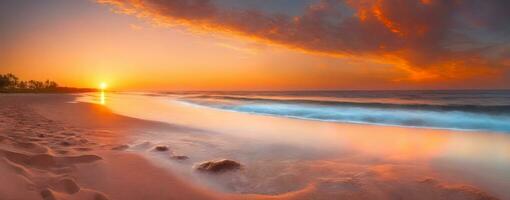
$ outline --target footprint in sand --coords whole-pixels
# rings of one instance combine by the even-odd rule
[[[44,153],[48,152],[48,148],[47,148],[36,143],[30,142],[16,142],[13,144],[15,148],[16,147],[32,153]]]
[[[27,155],[25,154],[9,151],[4,150],[0,150],[0,153],[3,153],[9,161],[20,164],[24,166],[36,168],[41,169],[48,169],[67,166],[75,164],[84,163],[89,163],[103,159],[96,155],[87,155],[73,156],[59,157],[48,154]]]
[[[40,194],[43,199],[44,200],[56,200],[56,198],[52,191],[48,189],[45,189],[41,191]]]
[[[61,141],[59,144],[62,146],[70,146],[74,145],[74,143],[70,141]]]
[[[74,148],[74,150],[79,151],[90,151],[93,149],[86,147],[76,147],[78,148]]]
[[[79,192],[81,188],[78,185],[75,181],[69,178],[65,178],[58,181],[52,185],[52,188],[57,191],[62,192],[69,194],[73,194]]]
[[[112,147],[111,150],[112,150],[122,151],[127,149],[130,147],[127,145],[117,145],[119,146]]]
[[[100,193],[96,193],[94,196],[94,200],[109,200],[106,196],[106,195]]]
[[[69,136],[75,136],[76,134],[77,133],[69,132],[66,132],[62,133],[62,135]]]

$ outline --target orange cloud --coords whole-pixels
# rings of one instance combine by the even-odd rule
[[[508,52],[508,47],[486,41],[486,38],[493,38],[510,29],[510,25],[501,22],[510,17],[504,8],[510,9],[508,1],[494,1],[482,3],[476,0],[456,1],[414,0],[322,0],[309,6],[301,16],[290,16],[283,14],[272,14],[259,10],[236,10],[223,8],[211,0],[175,0],[171,1],[151,0],[98,0],[98,2],[114,5],[117,12],[148,18],[161,25],[184,25],[195,30],[219,32],[243,37],[267,43],[280,45],[309,52],[340,56],[374,59],[386,63],[391,63],[410,75],[396,81],[405,80],[420,81],[444,79],[464,79],[479,76],[499,76],[510,67],[504,52]],[[482,4],[484,9],[480,10],[478,4]],[[347,11],[352,10],[354,14]]]

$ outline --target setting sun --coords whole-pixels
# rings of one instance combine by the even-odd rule
[[[101,82],[99,86],[99,87],[101,90],[105,90],[108,86],[108,84],[104,82]]]

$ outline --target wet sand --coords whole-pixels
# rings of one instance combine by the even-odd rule
[[[507,172],[508,154],[502,153],[509,140],[507,136],[472,133],[464,138],[458,133],[443,131],[419,130],[360,125],[334,125],[258,116],[247,116],[230,113],[217,113],[196,108],[178,107],[156,108],[160,111],[170,109],[174,114],[156,122],[161,116],[149,106],[129,111],[126,106],[133,107],[141,102],[120,101],[126,97],[118,96],[118,104],[113,101],[107,106],[85,103],[76,103],[74,95],[20,94],[8,95],[0,94],[0,199],[95,199],[267,199],[503,199],[510,198],[509,193],[504,189],[509,179],[499,174]],[[242,163],[242,169],[218,174],[199,173],[194,168],[198,163],[225,157]],[[323,132],[337,132],[337,128],[349,130],[333,136]],[[155,151],[156,146],[169,146],[169,151]],[[490,146],[501,149],[497,152],[481,149]],[[497,175],[483,179],[479,177],[490,172]],[[127,116],[112,113],[122,108]],[[446,145],[446,137],[455,144]],[[140,109],[144,110],[143,115],[137,116],[132,113],[141,113]],[[372,135],[386,133],[384,137]],[[187,159],[174,159],[185,155]],[[491,154],[492,158],[481,159]],[[148,116],[159,116],[152,120]],[[220,119],[221,123],[210,118]],[[473,141],[479,142],[478,147]]]

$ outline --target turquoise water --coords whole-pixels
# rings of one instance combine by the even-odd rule
[[[360,123],[435,128],[470,130],[479,130],[499,132],[510,132],[510,91],[504,90],[450,90],[448,91],[297,91],[265,92],[193,92],[165,93],[161,95],[170,95],[188,103],[220,109],[247,113],[323,121]]]

